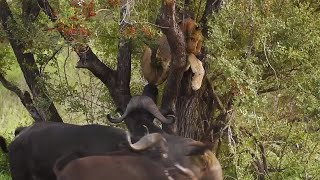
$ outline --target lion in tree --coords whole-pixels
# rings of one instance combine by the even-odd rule
[[[143,75],[144,77],[150,84],[159,85],[161,84],[167,79],[170,67],[171,61],[171,53],[167,38],[164,34],[162,37],[160,37],[157,43],[157,47],[153,50],[149,47],[145,47],[145,48],[141,62]],[[196,56],[196,55],[200,54],[202,45],[203,37],[201,29],[198,25],[192,18],[187,18],[180,22],[179,25],[184,35],[186,43],[186,48],[188,64],[185,71],[187,71],[191,66],[191,69],[194,74],[192,78],[192,89],[196,90],[200,89],[205,72],[202,63]]]

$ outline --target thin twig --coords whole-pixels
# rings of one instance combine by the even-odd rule
[[[265,40],[263,44],[264,46],[264,54],[266,58],[268,64],[272,69],[275,75],[275,77],[279,88],[280,85],[277,74],[276,70],[274,69],[270,62],[268,58],[266,47],[266,43],[267,39],[265,37]]]
[[[70,49],[68,45],[68,48],[67,55],[64,62],[64,74],[66,83],[69,88],[68,77],[67,79],[66,68],[66,63],[70,56]]]
[[[55,58],[56,54],[62,50],[63,46],[59,47],[61,48],[57,48],[59,49],[57,50],[47,59],[43,65],[41,65],[39,69],[41,70],[39,70],[40,72],[41,75],[42,73],[46,67],[49,62],[53,59]]]
[[[162,30],[162,28],[167,29],[171,28],[167,26],[161,26],[153,23],[147,22],[134,22],[137,24],[147,24],[151,25],[155,27],[161,28]]]
[[[111,12],[113,10],[107,9],[100,9],[95,12],[97,15],[98,13],[103,11],[107,11]]]

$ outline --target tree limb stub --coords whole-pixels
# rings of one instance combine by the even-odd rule
[[[109,68],[102,62],[99,59],[95,54],[89,46],[88,48],[87,46],[86,51],[77,51],[76,49],[77,55],[78,55],[80,59],[77,63],[76,68],[84,68],[89,70],[105,84],[108,86],[114,86],[115,82],[115,71]]]
[[[129,80],[127,80],[128,78],[123,77],[127,69],[124,68],[116,71],[112,69],[107,66],[100,60],[99,59],[91,49],[90,47],[87,47],[85,51],[80,52],[76,50],[77,53],[80,59],[77,64],[75,68],[83,68],[87,69],[94,74],[97,78],[101,80],[102,84],[103,82],[109,90],[111,96],[114,101],[116,106],[118,107],[125,108],[131,97],[130,94],[130,88],[125,88],[130,86],[129,85],[130,81],[130,77],[129,75]],[[122,66],[122,63],[125,64],[122,57],[118,57],[118,66]],[[129,68],[131,68],[131,64],[130,63]],[[122,76],[121,73],[118,72],[122,72]],[[131,63],[131,61],[128,62]]]

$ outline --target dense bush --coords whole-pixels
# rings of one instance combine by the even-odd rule
[[[206,71],[215,92],[222,102],[215,102],[215,107],[227,110],[227,117],[220,135],[221,143],[218,151],[226,179],[258,179],[259,173],[269,179],[320,179],[320,108],[320,50],[320,3],[312,0],[227,0],[219,11],[209,17],[209,37],[204,41],[208,54]],[[118,11],[110,10],[110,4],[106,6],[104,1],[96,1],[96,8],[105,9],[92,19],[79,16],[81,18],[73,21],[69,20],[78,10],[70,5],[70,1],[61,1],[52,5],[61,12],[59,22],[69,29],[76,25],[92,32],[89,38],[81,38],[71,43],[65,41],[55,29],[55,25],[42,12],[35,22],[24,28],[20,20],[14,32],[29,46],[25,49],[35,54],[39,68],[42,68],[41,81],[48,90],[50,97],[56,104],[59,112],[65,121],[79,124],[92,123],[106,123],[106,114],[114,111],[115,107],[105,85],[88,71],[75,69],[78,58],[70,46],[88,43],[103,62],[112,68],[116,67],[119,36]],[[133,95],[141,93],[145,81],[141,76],[140,59],[146,31],[155,38],[160,35],[160,31],[149,23],[155,21],[158,9],[154,1],[135,1],[130,19],[133,26],[125,34],[133,43],[131,89]],[[0,135],[4,135],[8,140],[12,139],[14,129],[21,125],[31,124],[32,120],[18,98],[0,85]],[[0,25],[0,73],[23,89],[28,90],[9,43],[5,40],[6,36]],[[8,172],[7,156],[0,153],[0,179],[9,179]],[[20,1],[13,1],[10,5],[16,16],[20,17]],[[193,5],[199,15],[204,5],[199,1],[193,1]],[[213,112],[213,120],[218,119],[222,113]],[[231,98],[232,107],[219,107],[227,104]],[[53,58],[46,62],[54,54]],[[178,6],[182,1],[178,1]],[[264,172],[260,170],[266,168]]]

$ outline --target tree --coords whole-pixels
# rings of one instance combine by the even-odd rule
[[[62,120],[55,107],[53,103],[47,95],[46,88],[42,86],[39,78],[40,74],[36,64],[34,56],[32,53],[24,52],[25,45],[19,38],[15,37],[13,33],[14,29],[10,29],[10,27],[14,26],[16,22],[6,1],[0,1],[1,9],[1,20],[4,31],[7,33],[7,37],[10,43],[20,67],[23,72],[24,76],[33,96],[35,102],[42,105],[36,105],[31,98],[30,94],[27,90],[22,94],[21,90],[9,82],[5,80],[3,75],[1,75],[1,81],[5,86],[7,88],[17,94],[21,100],[23,104],[28,110],[31,116],[37,121],[45,120],[50,121],[62,121]]]
[[[190,84],[191,72],[184,73],[183,69],[186,63],[185,47],[184,38],[177,24],[176,16],[191,13],[192,6],[190,2],[186,1],[183,9],[176,13],[176,1],[164,1],[158,16],[158,25],[165,28],[160,29],[168,37],[169,43],[172,50],[172,64],[167,82],[163,94],[161,108],[165,111],[173,111],[178,116],[177,127],[169,126],[163,127],[170,133],[176,133],[198,139],[202,139],[208,135],[213,129],[210,122],[213,109],[213,90],[209,82],[206,78],[201,89],[195,92],[191,90]],[[102,62],[93,51],[89,45],[80,41],[74,34],[80,33],[83,36],[88,36],[88,30],[82,25],[91,17],[96,16],[95,5],[99,5],[94,1],[72,1],[68,7],[75,11],[72,21],[68,24],[64,22],[62,17],[57,23],[58,17],[52,5],[47,1],[32,1],[24,0],[22,5],[23,9],[24,22],[21,28],[30,28],[30,24],[34,23],[40,11],[44,12],[51,21],[55,23],[55,28],[70,45],[80,58],[76,68],[83,68],[87,69],[105,84],[116,107],[123,111],[131,98],[130,87],[132,50],[132,39],[120,35],[117,59],[117,68],[114,70]],[[18,35],[12,33],[10,28],[19,28],[19,24],[13,15],[6,1],[1,1],[3,10],[1,15],[3,28],[15,53],[16,57],[25,76],[32,95],[27,91],[23,93],[11,83],[5,80],[4,76],[1,78],[4,85],[9,89],[14,91],[19,97],[34,119],[38,121],[45,120],[58,121],[62,121],[52,102],[47,96],[46,87],[41,85],[39,69],[32,51],[25,53],[26,49],[25,44]],[[120,34],[128,33],[129,28],[134,31],[134,27],[129,22],[130,4],[126,2],[110,1],[109,5],[114,7],[121,4],[120,18],[121,22],[119,29]],[[203,7],[199,4],[192,4],[204,9],[201,22],[204,27],[204,34],[208,34],[207,19],[208,16],[219,9],[221,1],[208,1]],[[38,103],[38,98],[50,104],[49,108]],[[127,119],[126,124],[130,123],[133,120]],[[201,127],[197,126],[198,123],[205,124]],[[205,54],[203,54],[203,61],[205,61]],[[203,102],[202,99],[208,99]],[[23,62],[30,63],[27,65]]]
[[[173,59],[166,84],[159,86],[159,105],[163,112],[173,111],[178,118],[175,125],[163,127],[168,132],[175,132],[180,135],[204,141],[221,142],[217,152],[223,152],[227,160],[222,163],[230,176],[242,179],[274,177],[280,179],[286,178],[317,177],[315,156],[319,149],[316,134],[319,130],[319,49],[319,3],[315,1],[279,1],[275,0],[255,1],[251,0],[229,1],[210,0],[204,1],[175,1],[171,0],[155,1],[121,1],[117,0],[99,1],[79,0],[52,2],[45,0],[22,0],[24,2],[0,0],[0,15],[1,19],[0,42],[4,48],[0,50],[0,80],[5,87],[17,94],[35,121],[63,121],[53,103],[64,105],[68,112],[84,112],[88,119],[105,119],[106,111],[118,108],[122,113],[133,94],[141,94],[144,82],[141,78],[139,58],[144,43],[153,43],[161,33],[168,37]],[[202,53],[199,57],[205,65],[206,75],[201,88],[195,92],[191,88],[192,72],[182,69],[186,63],[185,40],[177,24],[178,20],[192,15],[201,24],[205,42]],[[30,90],[24,91],[5,77],[6,73],[16,58]],[[66,62],[75,55],[78,59],[76,66],[88,79],[89,84],[68,81],[68,75],[72,70]],[[132,113],[125,121],[127,127],[137,130],[152,117],[140,111]],[[109,92],[95,98],[102,102],[92,106],[93,100],[88,100],[89,88],[100,88],[95,78],[103,83],[102,89]],[[304,166],[295,162],[307,162],[310,166]],[[59,56],[63,56],[63,65],[59,64]],[[78,92],[79,84],[83,90]],[[302,146],[300,141],[307,142]],[[59,79],[58,83],[53,80]]]

